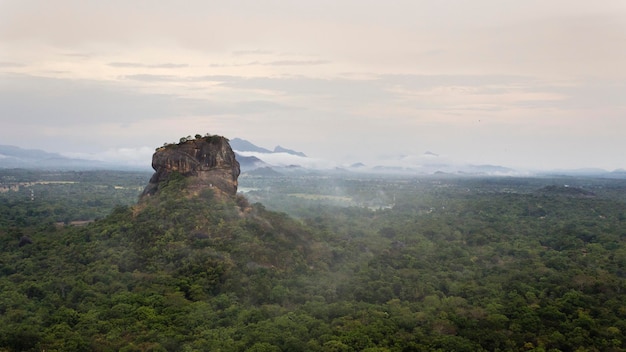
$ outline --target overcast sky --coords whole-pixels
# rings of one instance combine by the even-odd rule
[[[573,1],[569,0],[463,0],[167,1],[56,1],[0,0],[0,143],[76,155],[91,154],[104,158],[132,159],[149,164],[153,148],[189,135],[210,133],[242,138],[269,149],[278,144],[316,158],[341,163],[363,162],[431,152],[459,162],[539,169],[589,167],[626,168],[626,0]]]

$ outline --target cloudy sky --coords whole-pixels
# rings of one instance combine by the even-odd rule
[[[626,0],[573,1],[569,0],[449,0],[183,1],[57,1],[0,0],[0,144],[112,159],[119,158],[149,164],[153,148],[189,135],[210,133],[242,138],[269,149],[278,144],[319,159],[345,163],[393,159],[400,155],[419,156],[428,151],[459,162],[539,169],[587,167],[626,168]]]

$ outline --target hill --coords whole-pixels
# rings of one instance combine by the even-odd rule
[[[282,146],[276,146],[273,151],[268,149],[257,146],[251,142],[239,138],[235,138],[230,140],[230,144],[233,149],[240,152],[253,152],[265,154],[284,153],[302,157],[308,157],[303,152],[299,152],[291,149],[280,147]]]
[[[571,187],[568,185],[559,186],[555,185],[550,185],[544,187],[537,192],[548,195],[558,195],[570,197],[595,197],[595,194],[593,192],[577,187]]]

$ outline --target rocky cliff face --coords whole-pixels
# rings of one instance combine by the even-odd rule
[[[177,144],[171,144],[157,149],[153,155],[152,166],[155,172],[140,198],[148,197],[157,193],[160,186],[174,173],[178,173],[188,178],[189,190],[192,194],[208,187],[215,190],[216,194],[235,197],[238,184],[237,179],[240,173],[240,167],[230,146],[227,139],[221,136],[204,136],[198,138],[184,141]]]

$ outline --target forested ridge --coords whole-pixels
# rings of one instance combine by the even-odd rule
[[[565,186],[552,180],[498,179],[457,179],[342,181],[353,187],[347,194],[359,199],[382,195],[394,204],[390,209],[298,203],[302,198],[284,197],[292,215],[270,210],[241,196],[231,200],[216,199],[209,188],[195,197],[180,197],[186,179],[173,177],[157,196],[135,206],[126,202],[86,226],[57,225],[58,219],[28,211],[47,206],[40,200],[1,194],[0,215],[0,351],[493,351],[621,351],[626,349],[626,245],[626,182],[622,180],[576,180]],[[72,215],[63,214],[68,225]]]

